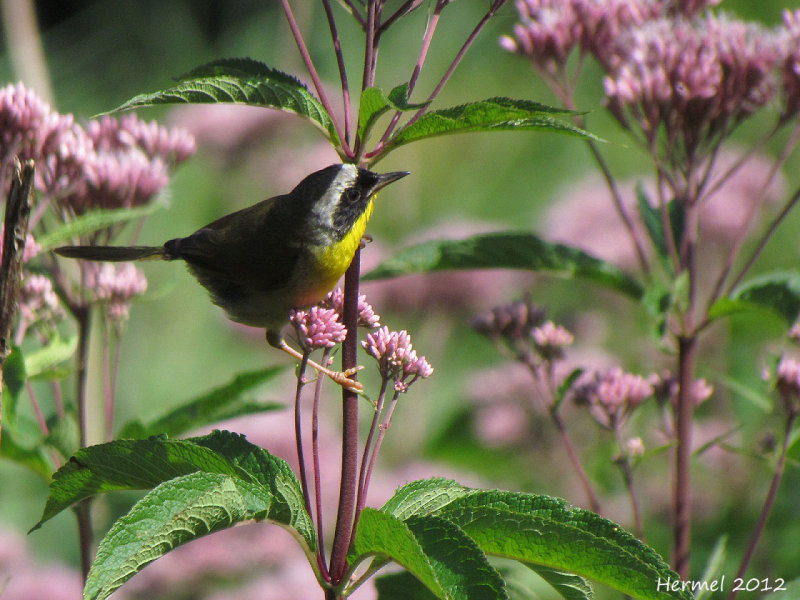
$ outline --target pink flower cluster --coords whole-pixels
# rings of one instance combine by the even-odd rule
[[[367,334],[366,340],[361,343],[367,353],[377,361],[379,371],[384,380],[393,380],[395,391],[405,392],[412,383],[420,378],[428,378],[433,372],[433,368],[424,356],[418,356],[412,345],[410,336],[407,331],[391,331],[385,326],[374,332]]]
[[[773,72],[780,58],[776,35],[755,24],[708,14],[703,19],[665,18],[649,21],[623,35],[613,47],[607,75],[604,81],[609,110],[623,123],[629,126],[632,119],[651,143],[663,128],[681,140],[691,153],[705,142],[715,139],[775,97]]]
[[[379,326],[380,322],[380,316],[375,313],[373,308],[366,300],[366,295],[360,294],[358,297],[358,326],[369,329],[373,329]],[[334,309],[339,315],[343,314],[344,296],[343,290],[337,287],[327,295],[325,299],[320,303],[322,307]]]
[[[562,326],[554,324],[552,321],[548,321],[532,330],[531,334],[536,351],[544,360],[549,361],[563,358],[565,347],[570,345],[574,342],[574,337],[572,333]]]
[[[800,362],[795,358],[788,356],[782,356],[779,362],[776,371],[776,386],[779,392],[785,409],[788,414],[796,414],[800,409]]]
[[[52,281],[47,276],[39,274],[29,274],[23,280],[19,295],[20,330],[24,332],[32,325],[36,323],[52,324],[62,319],[65,315],[59,299],[53,287]]]
[[[143,294],[147,288],[147,282],[142,272],[130,263],[121,263],[117,265],[110,263],[87,263],[84,282],[92,295],[94,300],[105,305],[108,316],[112,322],[119,323],[128,319],[131,299]]]
[[[521,0],[516,3],[520,21],[514,26],[514,35],[501,38],[500,45],[509,50],[524,55],[542,72],[564,81],[567,61],[574,50],[594,56],[606,73],[604,84],[608,106],[614,116],[629,128],[637,125],[650,143],[663,131],[671,139],[680,139],[688,152],[716,140],[743,119],[775,98],[780,86],[784,104],[784,119],[800,111],[800,11],[784,12],[783,26],[774,30],[706,10],[719,1],[698,0]]]
[[[299,344],[307,352],[320,348],[331,348],[345,340],[348,331],[339,319],[339,314],[336,310],[319,306],[313,306],[308,311],[302,310],[292,310],[290,314],[290,322],[297,334]]]
[[[654,394],[654,387],[649,380],[641,376],[625,372],[621,368],[616,367],[602,373],[591,371],[581,376],[571,390],[575,403],[588,407],[597,421],[606,428],[613,429],[621,425],[629,413]]]
[[[188,158],[195,150],[194,139],[184,130],[163,128],[154,122],[143,122],[132,114],[116,119],[107,116],[88,123],[85,128],[74,122],[72,115],[61,115],[54,111],[33,92],[20,83],[0,89],[0,139],[3,147],[1,176],[4,182],[8,166],[15,155],[34,159],[37,164],[37,187],[47,198],[55,200],[69,213],[80,214],[95,208],[118,208],[134,206],[148,202],[167,184],[171,168]]]

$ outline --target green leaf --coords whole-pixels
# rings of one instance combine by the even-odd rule
[[[228,460],[205,447],[181,440],[171,440],[163,437],[144,440],[120,440],[79,449],[53,476],[48,499],[41,518],[31,531],[39,528],[42,524],[78,501],[96,494],[125,489],[150,489],[165,481],[187,474],[200,471],[230,475],[237,475],[237,470]]]
[[[672,235],[672,240],[675,248],[680,248],[684,233],[685,225],[685,211],[683,205],[675,199],[667,202],[667,210],[670,232],[666,232],[663,225],[661,210],[652,205],[641,182],[636,186],[637,206],[640,217],[645,226],[653,246],[668,273],[674,272],[669,257],[668,235]]]
[[[45,479],[49,480],[55,468],[43,445],[39,444],[32,448],[26,447],[17,440],[15,432],[9,428],[4,426],[0,438],[0,458],[4,458],[27,468],[41,476]]]
[[[404,522],[382,511],[366,508],[361,514],[357,531],[348,556],[350,564],[354,566],[371,556],[390,558],[407,569],[439,598],[454,599],[460,598],[481,599],[507,599],[503,580],[474,542],[451,522],[434,516],[412,517]]]
[[[782,578],[780,581],[781,585],[780,587],[784,589],[777,590],[768,596],[769,600],[795,600],[800,597],[800,577],[787,583]],[[772,581],[773,585],[778,587],[778,579]]]
[[[436,600],[437,596],[432,592],[416,578],[407,571],[402,571],[397,573],[392,573],[375,578],[375,585],[378,595],[378,600]]]
[[[150,492],[135,505],[128,514],[117,520],[100,544],[84,589],[84,599],[103,600],[146,565],[178,546],[213,532],[226,528],[251,517],[244,495],[233,478],[222,474],[199,472],[185,475],[163,483]]]
[[[238,469],[245,472],[257,482],[266,487],[274,497],[269,512],[265,517],[274,523],[287,526],[290,532],[299,535],[309,551],[313,552],[316,547],[316,538],[312,521],[306,510],[301,485],[288,463],[282,459],[271,454],[261,447],[247,441],[243,435],[225,431],[216,431],[209,435],[193,438],[188,441],[211,450],[225,458]]]
[[[448,480],[434,479],[413,482],[399,489],[382,510],[410,518],[428,514],[439,516],[457,525],[487,553],[514,559],[526,564],[575,574],[598,582],[643,600],[691,599],[689,592],[672,592],[657,588],[658,581],[677,577],[658,554],[615,524],[591,512],[569,506],[564,501],[544,496],[501,491],[472,490]]]
[[[499,491],[476,490],[437,510],[435,514],[459,526],[487,553],[578,575],[598,582],[641,600],[691,599],[691,594],[683,591],[674,592],[658,588],[658,583],[678,578],[658,554],[614,523],[588,511],[571,507],[563,501],[545,496]]]
[[[497,232],[473,236],[462,240],[442,240],[426,242],[409,247],[365,275],[364,280],[374,280],[421,272],[432,272],[451,269],[474,269],[497,268],[542,271],[568,278],[585,278],[638,300],[642,297],[643,288],[635,279],[615,266],[573,247],[547,242],[532,234],[524,232]]]
[[[235,417],[285,408],[282,404],[257,402],[248,398],[245,394],[258,386],[267,382],[283,371],[284,367],[270,367],[238,374],[228,383],[185,403],[162,416],[146,424],[139,421],[132,421],[123,426],[118,436],[120,438],[144,438],[152,435],[165,434],[172,436],[178,436],[205,426]]]
[[[69,457],[79,449],[80,445],[80,432],[76,416],[70,412],[60,417],[55,416],[47,421],[49,432],[45,441],[47,445],[56,449],[63,457]]]
[[[725,373],[719,372],[714,372],[714,382],[722,386],[760,410],[766,414],[770,414],[774,409],[774,401],[769,395],[758,389],[756,389],[737,379]]]
[[[156,201],[148,204],[131,208],[119,209],[99,209],[88,212],[76,217],[70,221],[37,238],[37,242],[41,247],[42,251],[47,251],[81,236],[147,216],[166,206],[164,201]]]
[[[175,85],[167,89],[135,96],[111,112],[145,106],[187,103],[198,104],[233,103],[259,106],[291,112],[308,119],[325,133],[334,145],[339,145],[339,140],[332,119],[318,99],[296,78],[248,58],[234,58],[217,60],[201,66],[180,77]]]
[[[387,97],[380,88],[373,87],[365,89],[361,95],[358,119],[358,133],[361,140],[366,140],[369,132],[379,117],[391,109],[402,111],[418,110],[428,105],[429,102],[415,104],[408,102],[408,82],[392,89]]]
[[[413,516],[430,514],[442,507],[467,494],[472,493],[471,489],[456,482],[445,478],[432,478],[423,480],[417,480],[404,485],[397,489],[394,494],[384,505],[380,510],[404,521]]]
[[[710,583],[718,579],[722,576],[727,554],[726,548],[727,542],[727,535],[723,535],[717,541],[702,576],[699,581]],[[708,586],[699,590],[695,596],[695,600],[704,600],[712,594]]]
[[[399,130],[389,141],[387,148],[394,148],[415,141],[431,137],[457,133],[517,130],[542,130],[565,133],[598,140],[595,136],[573,125],[556,119],[553,115],[562,115],[577,114],[572,111],[552,107],[526,100],[518,100],[507,98],[495,97],[480,101],[429,112],[410,125]]]
[[[566,573],[539,565],[524,563],[555,589],[565,600],[594,600],[594,593],[592,588],[586,580],[579,576]]]
[[[573,369],[557,388],[554,400],[554,407],[557,408],[561,405],[567,393],[569,392],[573,385],[584,372],[586,372],[581,367]]]
[[[2,408],[2,415],[0,415],[0,423],[7,427],[16,428],[16,423],[17,407],[20,395],[25,386],[27,375],[25,367],[25,358],[20,348],[13,346],[3,365],[3,375],[2,382],[8,388],[9,395],[3,397]]]
[[[55,336],[44,346],[34,351],[27,352],[25,356],[25,373],[31,378],[42,375],[49,372],[60,364],[73,356],[77,348],[78,337],[74,336],[66,339],[59,336]]]
[[[728,298],[721,298],[710,308],[709,317],[713,319],[748,310],[759,310],[771,312],[784,319],[787,323],[792,324],[797,320],[800,313],[800,273],[794,272],[773,272],[752,279],[738,286]]]

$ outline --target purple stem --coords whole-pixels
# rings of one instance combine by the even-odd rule
[[[411,76],[409,80],[407,97],[410,97],[415,87],[418,78],[423,66],[442,11],[447,4],[447,1],[439,0],[428,22],[423,39],[418,59]],[[396,111],[391,120],[378,145],[384,144],[394,130],[402,114],[402,111]]]
[[[428,98],[425,106],[415,113],[408,122],[404,125],[404,129],[412,125],[426,113],[428,107],[442,90],[481,31],[488,22],[505,3],[508,0],[494,0],[491,5],[488,11],[472,31],[438,84]],[[364,155],[367,159],[371,159],[381,154],[386,143],[379,143],[374,150]]]
[[[781,452],[761,513],[759,520],[755,528],[736,575],[736,579],[743,579],[764,529],[776,497],[784,473],[785,463],[792,431],[797,416],[797,412],[791,412],[787,418]],[[734,588],[727,600],[734,600],[738,594],[738,590]]]
[[[342,415],[343,419],[342,442],[342,459],[339,502],[331,556],[331,578],[334,585],[338,584],[348,568],[346,557],[350,544],[357,497],[358,441],[358,397],[356,393],[343,388],[342,395]],[[357,367],[357,340],[358,300],[360,269],[360,250],[357,249],[352,262],[345,276],[343,321],[348,333],[343,345],[342,360],[342,371]]]
[[[367,467],[370,462],[370,452],[375,432],[378,428],[378,422],[383,409],[388,382],[388,379],[384,377],[382,381],[381,387],[367,439],[365,444],[360,466],[356,508],[351,536],[351,541],[354,537],[356,532],[359,517],[366,503],[367,487]],[[371,452],[374,456],[375,449]]]
[[[383,424],[379,428],[379,432],[374,449],[371,455],[364,482],[364,495],[366,496],[374,466],[376,462],[377,455],[380,449],[384,437],[390,425],[392,416],[400,393],[396,390],[390,402],[386,417]]]
[[[674,474],[673,521],[673,568],[683,580],[689,577],[689,563],[691,536],[691,488],[690,477],[693,416],[694,403],[691,393],[694,376],[694,367],[697,337],[682,337],[678,338],[679,366],[679,385],[676,412],[676,442]]]
[[[307,479],[304,456],[302,434],[301,405],[302,389],[305,384],[305,373],[309,356],[308,351],[304,351],[301,362],[298,369],[295,402],[294,420],[299,474],[304,498],[305,508],[309,515],[312,515]]]
[[[319,376],[316,380],[312,413],[312,450],[314,485],[315,506],[317,525],[317,561],[324,579],[329,580],[329,573],[326,561],[323,528],[321,492],[321,476],[319,446],[319,407],[323,377]],[[329,349],[325,348],[320,362],[324,367],[328,367],[330,362],[329,355]]]
[[[344,118],[345,132],[344,145],[349,146],[352,135],[352,111],[348,80],[344,60],[341,43],[330,3],[330,0],[323,0],[323,4],[332,38],[335,53],[340,77],[344,108]]]
[[[319,99],[331,119],[342,146],[342,151],[348,156],[352,156],[352,152],[347,144],[346,138],[343,136],[337,121],[334,117],[334,113],[325,93],[324,88],[316,70],[290,6],[288,0],[280,0],[286,19],[294,38],[301,56],[319,97]]]

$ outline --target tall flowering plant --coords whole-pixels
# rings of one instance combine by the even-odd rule
[[[696,405],[710,397],[714,388],[696,375],[717,348],[703,346],[711,327],[733,313],[769,310],[785,320],[787,331],[799,318],[798,274],[794,271],[750,276],[764,249],[798,202],[800,190],[787,195],[777,212],[768,203],[779,185],[780,173],[800,141],[797,93],[800,12],[785,9],[781,25],[772,28],[739,19],[717,8],[719,1],[641,0],[517,0],[517,21],[499,41],[503,49],[525,58],[566,108],[576,108],[576,89],[591,61],[601,70],[605,108],[631,142],[650,162],[653,180],[639,186],[634,200],[626,195],[606,158],[608,150],[589,138],[586,142],[606,185],[619,225],[614,231],[625,237],[633,259],[623,266],[601,260],[586,249],[586,239],[574,239],[577,247],[550,243],[531,233],[502,233],[479,236],[462,241],[444,240],[413,248],[379,267],[375,277],[452,268],[522,268],[593,280],[637,302],[652,319],[655,336],[670,371],[639,379],[619,369],[597,373],[569,370],[548,381],[547,359],[538,353],[537,340],[518,326],[523,322],[506,307],[478,320],[478,329],[530,367],[540,387],[544,385],[547,408],[561,436],[590,505],[597,511],[601,505],[561,417],[562,400],[571,398],[587,408],[602,427],[617,434],[620,455],[616,458],[632,500],[637,533],[644,534],[632,479],[632,466],[642,458],[642,439],[618,437],[629,415],[650,397],[664,410],[671,455],[672,566],[683,578],[689,578],[693,505],[702,491],[690,477],[695,456]],[[790,350],[777,363],[775,390],[786,425],[778,433],[772,477],[748,544],[743,544],[736,577],[743,581],[777,496],[790,444],[796,437]],[[748,149],[734,151],[730,138],[758,118],[758,137]],[[750,187],[742,204],[719,206],[745,172]],[[753,168],[764,161],[761,153],[768,145],[779,149],[766,169]],[[711,243],[723,229],[727,230],[723,245]],[[585,127],[585,116],[575,115],[576,124]],[[732,599],[740,591],[727,589]],[[606,227],[595,222],[590,229]]]
[[[67,507],[84,502],[99,491],[145,487],[151,491],[111,527],[100,544],[85,583],[84,597],[104,599],[144,566],[180,544],[245,521],[268,521],[289,529],[302,548],[326,599],[346,598],[391,561],[405,570],[380,576],[377,583],[382,598],[416,596],[444,598],[508,598],[507,582],[488,556],[501,555],[530,567],[564,596],[592,597],[591,578],[633,597],[647,599],[690,598],[686,590],[659,590],[658,580],[676,576],[658,555],[612,522],[548,496],[471,488],[439,477],[403,485],[380,509],[367,507],[367,495],[380,448],[405,393],[433,374],[432,364],[413,347],[409,332],[380,327],[379,318],[359,294],[360,249],[346,274],[344,292],[334,292],[322,305],[294,310],[288,318],[301,349],[294,404],[298,475],[283,461],[234,433],[217,431],[207,436],[181,439],[157,434],[183,434],[210,414],[231,414],[201,399],[151,423],[135,423],[123,430],[124,438],[80,449],[55,475],[40,525]],[[407,78],[387,92],[375,85],[381,40],[410,14],[427,5],[419,0],[343,2],[340,7],[322,0],[338,74],[341,111],[331,102],[289,0],[279,3],[314,90],[294,77],[251,59],[224,59],[196,67],[167,89],[136,96],[121,106],[121,110],[156,104],[233,102],[292,112],[314,123],[344,161],[369,167],[403,144],[446,134],[503,130],[547,130],[587,138],[593,137],[564,118],[574,112],[524,100],[494,97],[447,108],[433,108],[434,102],[482,30],[507,2],[492,0],[481,6],[476,22],[432,90],[419,98],[413,97],[439,24],[451,9],[451,0],[431,1],[419,49]],[[339,351],[344,373],[358,373],[359,325],[372,329],[360,342],[368,361],[376,361],[379,383],[374,397],[362,398],[350,388],[341,393],[342,426],[340,484],[333,539],[326,545],[321,487],[323,479],[319,430],[322,378],[314,382],[310,418],[305,414],[310,382],[306,374],[313,352],[324,367]],[[338,31],[343,14],[363,32],[364,50],[357,100]],[[538,332],[541,351],[554,360],[566,334],[551,324]],[[96,301],[111,302],[122,292],[141,289],[133,279],[97,292]],[[363,404],[371,415],[364,443],[359,438],[359,409]],[[125,128],[123,119],[98,123],[98,131]],[[68,202],[75,190],[59,187],[60,197]],[[224,392],[240,391],[244,385],[237,379]],[[98,271],[89,279],[102,282],[105,273]],[[77,219],[82,214],[79,204],[71,207]],[[137,195],[131,195],[128,205],[137,208]],[[123,137],[139,145],[137,134]],[[227,394],[213,393],[215,401]]]

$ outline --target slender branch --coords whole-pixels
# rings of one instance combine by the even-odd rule
[[[379,426],[378,422],[382,412],[389,380],[384,377],[376,404],[369,432],[364,446],[359,473],[356,508],[351,535],[351,540],[355,535],[360,515],[366,503],[367,485],[367,468],[370,461],[370,449],[374,456],[373,443],[374,435]]]
[[[630,459],[622,440],[622,433],[620,425],[615,423],[614,432],[616,441],[619,451],[619,455],[615,462],[619,468],[623,479],[624,484],[630,500],[634,523],[634,530],[637,538],[644,541],[644,531],[639,503],[633,480],[633,470]]]
[[[342,461],[339,500],[335,530],[330,562],[332,583],[338,584],[348,568],[346,557],[350,545],[352,528],[357,497],[358,443],[358,396],[353,392],[343,388],[342,407],[343,426],[342,431]],[[357,249],[352,262],[345,276],[343,322],[347,330],[347,336],[343,345],[342,360],[342,370],[347,371],[357,366],[357,341],[358,299],[360,268],[360,250]]]
[[[340,37],[339,37],[333,12],[330,4],[330,0],[323,0],[323,4],[332,38],[335,53],[340,77],[344,109],[345,145],[349,146],[352,138],[352,108],[348,81]]]
[[[408,84],[408,91],[407,96],[410,98],[426,59],[428,51],[444,7],[448,4],[447,0],[438,0],[433,12],[427,23],[419,55]],[[384,133],[379,142],[379,145],[384,144],[390,137],[402,115],[402,111],[397,110],[393,116]]]
[[[442,90],[450,78],[473,43],[487,23],[506,2],[508,0],[494,0],[489,9],[470,34],[458,52],[443,76],[428,98],[426,106],[420,109],[409,121],[405,127],[409,126],[418,120],[427,110],[428,105],[435,99]]]
[[[366,22],[364,16],[359,12],[358,8],[352,0],[342,0],[345,7],[351,14],[356,20],[363,30],[366,26]]]
[[[301,56],[315,88],[320,101],[329,115],[332,121],[337,134],[342,144],[342,148],[346,155],[351,156],[351,151],[347,143],[346,137],[342,135],[338,122],[334,115],[333,107],[328,100],[321,81],[312,60],[290,6],[288,0],[280,0],[286,19],[296,43]]]
[[[593,140],[587,138],[586,143],[590,150],[596,163],[597,163],[611,193],[613,202],[618,215],[622,221],[634,246],[638,261],[644,274],[650,274],[650,266],[644,249],[644,245],[639,232],[635,226],[633,220],[624,204],[621,194],[609,167],[596,144]],[[582,118],[578,120],[582,123]]]
[[[479,34],[488,22],[508,0],[493,0],[489,9],[470,34],[458,52],[438,84],[427,98],[425,106],[416,112],[404,125],[402,129],[409,127],[421,118],[426,112],[428,107],[442,90]],[[365,154],[366,159],[371,159],[376,157],[381,154],[385,145],[385,140],[377,145],[371,152]]]
[[[379,29],[381,33],[387,30],[400,18],[408,14],[423,4],[422,0],[406,0],[400,7],[381,24]]]
[[[376,440],[374,449],[371,455],[364,482],[364,495],[366,496],[378,453],[382,444],[382,441],[391,424],[391,419],[399,397],[400,392],[396,390],[390,402],[384,422],[379,427],[379,432]]]
[[[743,578],[746,572],[765,527],[778,492],[784,471],[791,435],[798,413],[792,410],[787,418],[781,452],[761,513],[736,575],[736,579]],[[734,600],[738,594],[738,590],[734,588],[727,600]]]
[[[302,390],[306,382],[305,377],[305,373],[309,358],[309,352],[304,350],[299,367],[297,375],[297,381],[295,399],[294,422],[297,454],[298,458],[298,467],[304,500],[306,510],[310,516],[312,515],[305,463],[303,447],[301,409]],[[317,523],[318,529],[321,524]]]
[[[322,513],[321,482],[320,456],[319,449],[319,409],[323,377],[318,377],[315,385],[312,415],[312,449],[315,507],[317,526],[317,562],[324,579],[329,580],[330,577],[325,555],[324,532]],[[320,364],[327,368],[331,361],[329,357],[329,349],[325,347]]]
[[[377,13],[377,0],[369,0],[368,3],[366,24],[365,31],[365,53],[363,74],[362,81],[362,90],[366,89],[374,84],[376,57]]]
[[[600,514],[601,512],[601,505],[590,481],[583,467],[580,459],[570,437],[567,432],[566,427],[559,413],[553,409],[548,409],[548,413],[558,432],[569,459],[577,475],[589,502],[590,509],[594,512]]]
[[[676,446],[674,463],[673,530],[673,569],[684,579],[688,579],[691,533],[691,489],[690,478],[692,431],[694,402],[691,393],[694,376],[694,367],[697,338],[680,336],[678,340],[678,372],[679,386],[678,390],[675,422],[676,426]]]
[[[799,187],[789,199],[784,207],[772,221],[765,232],[762,236],[753,252],[734,280],[727,286],[725,294],[730,294],[734,288],[738,285],[756,261],[779,226],[795,206],[800,198],[800,189]]]

